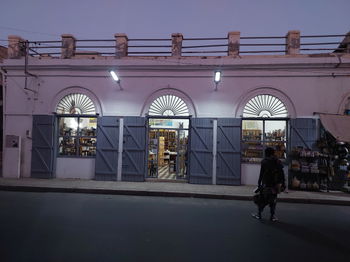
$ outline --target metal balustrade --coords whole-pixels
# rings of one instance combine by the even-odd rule
[[[185,38],[180,34],[173,34],[171,38],[153,39],[128,39],[126,35],[115,35],[115,39],[89,39],[79,40],[69,35],[63,35],[62,40],[52,41],[25,41],[21,39],[17,42],[9,41],[9,48],[12,48],[17,43],[20,47],[16,49],[23,53],[26,49],[29,55],[35,57],[59,57],[63,58],[80,57],[96,57],[100,56],[133,57],[141,56],[164,57],[178,56],[183,57],[224,56],[257,55],[323,54],[337,52],[350,53],[350,32],[346,34],[328,35],[306,35],[302,36],[298,31],[291,31],[285,36],[252,36],[248,37],[242,36],[238,32],[223,38]]]

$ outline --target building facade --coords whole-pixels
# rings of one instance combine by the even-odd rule
[[[1,138],[3,138],[3,76],[0,70],[0,89],[1,87],[0,96],[0,121],[1,125],[0,134]],[[6,59],[7,57],[7,48],[0,46],[0,64],[2,63],[3,59]],[[1,139],[0,144],[0,149],[1,147],[0,154],[0,176],[2,176],[2,167],[3,149],[3,139]]]
[[[256,184],[264,148],[273,145],[278,155],[287,165],[288,151],[294,146],[312,148],[318,137],[319,123],[319,113],[344,114],[350,93],[350,65],[349,42],[344,41],[332,51],[324,53],[302,54],[300,41],[301,37],[299,31],[290,31],[283,39],[283,54],[257,54],[243,55],[240,32],[228,33],[225,55],[186,55],[183,35],[172,34],[170,51],[154,55],[150,52],[131,52],[132,40],[121,34],[115,35],[113,52],[80,51],[78,41],[72,35],[63,35],[58,45],[53,42],[52,52],[40,53],[37,41],[31,43],[10,35],[8,57],[1,66],[4,77],[4,152],[3,177],[69,178],[126,181],[137,181],[171,179],[193,183],[238,185],[245,184]],[[117,72],[119,78],[116,82],[110,75],[111,71]],[[213,79],[217,71],[222,78]],[[159,48],[150,44],[149,48]]]

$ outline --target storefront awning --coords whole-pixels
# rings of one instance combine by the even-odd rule
[[[320,116],[321,122],[325,129],[329,132],[339,141],[346,142],[350,143],[350,116],[344,115],[321,114],[320,114]]]

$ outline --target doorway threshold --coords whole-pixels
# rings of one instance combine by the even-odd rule
[[[146,178],[145,181],[148,182],[160,182],[175,183],[188,183],[188,181],[184,179],[167,179],[151,178]]]

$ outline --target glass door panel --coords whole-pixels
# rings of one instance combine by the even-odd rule
[[[277,121],[270,121],[266,120],[265,123],[265,143],[266,147],[271,147],[275,149],[275,153],[277,157],[281,159],[285,159],[286,157],[286,139],[287,141],[286,134],[287,123],[285,120]]]
[[[178,131],[174,130],[169,130],[168,135],[167,148],[166,152],[170,155],[168,155],[169,163],[169,178],[172,179],[176,179],[176,174],[177,146],[177,141]]]
[[[156,130],[150,130],[149,132],[149,136],[148,155],[148,177],[157,177],[158,161],[158,140],[159,132]]]
[[[186,165],[187,167],[187,156],[188,136],[188,130],[179,130],[178,135],[178,142],[177,161],[177,178],[183,179],[186,178],[187,170]]]

